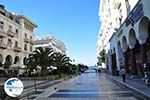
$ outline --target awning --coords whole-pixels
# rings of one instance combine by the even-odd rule
[[[12,64],[10,67],[10,69],[22,69],[26,68],[26,65],[20,64]]]

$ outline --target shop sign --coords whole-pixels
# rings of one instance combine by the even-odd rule
[[[117,33],[117,34],[118,39],[123,32],[122,28],[121,31],[120,29]]]
[[[129,15],[126,21],[125,20],[126,26],[129,26],[131,24],[133,27],[137,21],[144,15],[143,6],[142,2],[141,1],[139,2],[138,3],[136,6]]]

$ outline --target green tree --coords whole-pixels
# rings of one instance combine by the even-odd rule
[[[63,69],[67,68],[65,67],[69,68],[70,62],[69,56],[68,58],[65,54],[61,54],[60,52],[56,52],[52,54],[53,62],[53,66],[56,66],[57,68],[57,72],[58,70],[59,77],[61,77],[61,72],[62,74]]]
[[[72,73],[76,74],[75,73],[77,72],[78,68],[78,66],[74,64],[71,65],[72,71]]]
[[[52,63],[53,58],[51,56],[53,53],[53,49],[51,48],[46,48],[38,47],[35,51],[34,50],[32,54],[30,54],[29,59],[30,61],[29,62],[31,63],[31,67],[30,65],[31,69],[33,67],[32,64],[37,66],[37,65],[41,67],[42,69],[41,68],[41,73],[43,76],[47,74],[47,67],[53,64]]]
[[[88,69],[88,66],[83,64],[78,64],[78,71],[83,72]]]
[[[34,69],[38,68],[37,67],[36,57],[33,56],[35,55],[29,54],[28,58],[26,59],[25,60],[25,65],[26,65],[28,70],[30,71],[28,71],[29,73],[27,74],[31,75],[31,73],[33,70]]]
[[[99,53],[99,57],[101,61],[101,62],[105,63],[105,50],[103,50]]]

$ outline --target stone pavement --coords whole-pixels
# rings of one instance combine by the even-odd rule
[[[64,81],[54,86],[48,88],[42,93],[37,96],[34,100],[71,100],[144,100],[142,97],[136,94],[130,89],[121,85],[115,84],[119,82],[115,82],[111,80],[114,78],[111,78],[110,80],[109,75],[107,75],[102,73],[98,74],[94,73],[84,73],[77,77],[67,81]]]
[[[126,82],[124,82],[122,81],[122,77],[120,76],[113,76],[110,74],[106,73],[105,75],[109,78],[118,83],[119,84],[123,85],[131,89],[140,95],[141,95],[148,99],[149,100],[150,100],[150,87],[146,86],[144,82],[143,78],[132,78],[128,76],[127,75]]]

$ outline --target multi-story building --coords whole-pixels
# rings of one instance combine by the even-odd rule
[[[120,67],[124,66],[129,74],[132,75],[137,75],[142,76],[144,72],[144,66],[143,68],[144,63],[150,60],[150,52],[149,45],[150,35],[149,37],[150,31],[150,14],[149,9],[150,11],[150,6],[147,4],[150,4],[150,0],[101,0],[101,2],[106,1],[109,3],[110,12],[111,18],[109,21],[112,23],[111,30],[109,34],[112,34],[110,38],[107,40],[109,40],[105,49],[107,52],[107,65],[112,73],[114,73],[118,70],[120,70]],[[106,34],[106,32],[101,32],[101,34]]]
[[[101,51],[105,50],[106,54],[108,52],[109,46],[108,47],[109,39],[110,39],[112,35],[115,31],[112,27],[113,27],[112,21],[111,21],[113,17],[112,18],[111,9],[110,0],[102,0],[100,1],[99,12],[99,20],[101,24],[99,25],[101,25],[99,31],[98,35],[97,48],[97,53],[98,63],[102,63],[100,59],[99,60],[100,56],[99,58],[100,55],[99,55]],[[103,68],[105,66],[104,64]]]
[[[66,54],[66,48],[63,42],[59,40],[52,36],[48,36],[44,37],[40,37],[35,40],[35,48],[40,47],[47,48],[51,48],[55,51],[53,52],[59,52],[63,54]]]
[[[11,63],[12,64],[17,64],[15,63],[24,64],[24,60],[33,49],[34,47],[34,37],[35,37],[33,33],[34,29],[38,26],[34,24],[34,23],[24,16],[15,14],[13,13],[8,12],[3,5],[0,5],[0,66],[2,66],[6,61]]]
[[[102,41],[106,39],[106,34],[102,34],[102,33],[106,33],[107,29],[106,31],[107,27],[105,22],[107,21],[106,15],[107,16],[108,16],[107,11],[108,11],[108,7],[105,6],[108,6],[106,0],[101,0],[99,10],[99,20],[101,24],[101,26],[99,30],[98,36],[97,47],[97,56],[99,56],[100,50],[101,52],[104,48],[106,43],[106,41]]]

